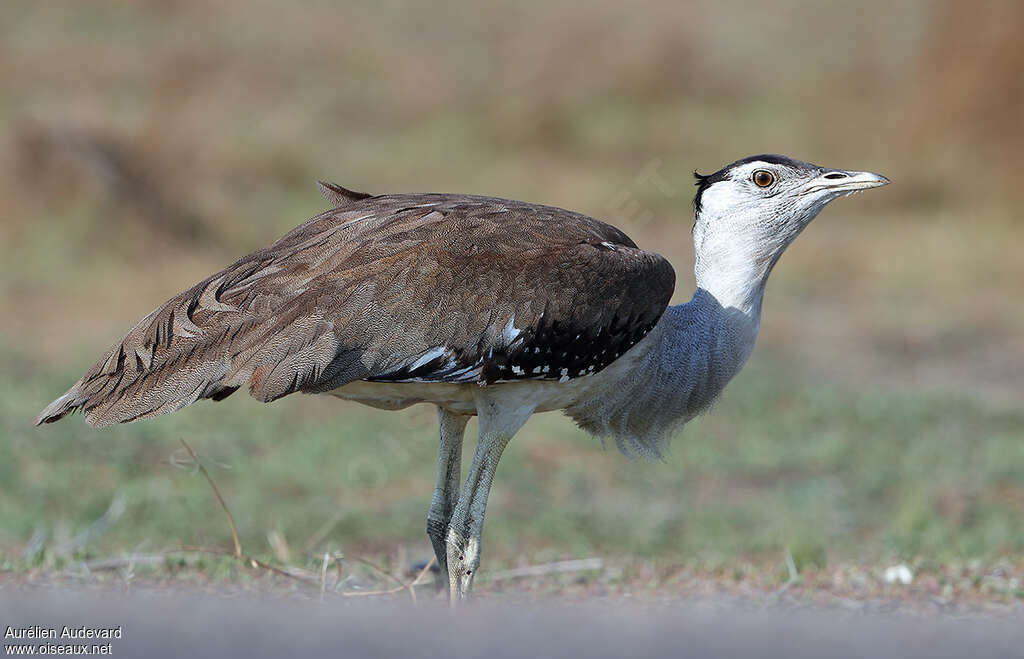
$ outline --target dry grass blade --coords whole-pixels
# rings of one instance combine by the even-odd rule
[[[312,574],[307,571],[289,566],[279,567],[254,558],[243,553],[239,556],[230,550],[212,547],[192,546],[184,546],[177,552],[168,552],[168,554],[181,553],[199,553],[234,557],[253,568],[262,569],[315,586],[319,586],[319,580]]]
[[[191,551],[224,555],[230,555],[255,568],[261,568],[283,576],[319,586],[318,580],[296,573],[288,568],[281,568],[254,558],[247,555],[243,552],[238,533],[233,517],[224,499],[212,478],[201,462],[197,454],[184,438],[180,438],[181,443],[193,459],[200,473],[204,476],[214,493],[228,521],[232,535],[234,546],[234,552],[213,548],[195,547],[185,550]]]
[[[196,465],[198,470],[205,478],[211,487],[227,518],[231,530],[234,546],[235,556],[240,558],[244,557],[242,550],[236,525],[228,507],[212,478],[201,462],[197,454],[187,442],[184,438],[180,438],[181,443],[189,453]]]
[[[384,576],[398,584],[398,591],[408,586],[406,583],[377,564],[367,559],[356,557],[352,559],[369,567]]]
[[[343,596],[348,597],[391,595],[405,590],[409,591],[412,601],[417,603],[415,588],[424,575],[427,573],[434,564],[436,559],[432,557],[420,571],[412,581],[406,584],[389,573],[383,570],[371,562],[364,559],[354,559],[371,567],[399,583],[400,585],[390,589],[382,589],[366,591],[346,591],[342,593]]]

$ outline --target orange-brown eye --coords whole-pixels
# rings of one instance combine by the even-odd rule
[[[775,181],[775,176],[770,172],[766,170],[756,170],[752,175],[753,182],[759,187],[764,188],[772,185]]]

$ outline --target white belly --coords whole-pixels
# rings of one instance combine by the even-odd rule
[[[474,392],[482,387],[476,383],[462,384],[407,382],[400,383],[356,381],[329,392],[329,395],[384,409],[401,409],[417,403],[430,403],[459,414],[475,415],[477,411]],[[512,405],[533,407],[538,412],[563,409],[579,399],[589,387],[598,374],[574,379],[564,383],[547,380],[496,383],[487,386],[488,393],[505,399]]]

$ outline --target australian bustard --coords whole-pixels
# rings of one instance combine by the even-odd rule
[[[53,422],[80,408],[93,427],[133,421],[172,411],[203,398],[222,400],[244,385],[255,399],[268,402],[294,392],[326,393],[388,410],[428,401],[438,407],[440,434],[437,480],[427,519],[428,533],[454,602],[467,595],[478,567],[486,502],[498,462],[509,440],[534,412],[563,410],[590,434],[613,439],[626,454],[660,456],[672,431],[708,407],[751,354],[757,334],[766,279],[783,251],[826,204],[838,196],[889,183],[874,173],[828,169],[775,154],[741,159],[708,176],[697,175],[694,228],[696,291],[689,303],[667,307],[675,282],[674,269],[661,255],[639,249],[621,230],[581,214],[547,206],[488,197],[444,194],[368,195],[323,182],[320,187],[334,208],[307,221],[271,245],[246,256],[160,306],[129,331],[74,386],[40,413],[37,424]],[[468,417],[479,415],[479,438],[469,472],[460,489],[462,440]]]

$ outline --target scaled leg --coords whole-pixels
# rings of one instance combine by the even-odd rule
[[[447,575],[447,562],[446,537],[448,525],[459,496],[459,481],[461,477],[461,455],[464,432],[469,417],[451,413],[439,407],[438,412],[440,435],[436,484],[427,518],[427,532],[430,539],[442,574]]]
[[[509,441],[531,415],[534,408],[517,407],[511,410],[503,408],[494,398],[480,393],[477,402],[480,427],[478,442],[470,469],[450,521],[446,538],[450,601],[453,605],[467,596],[471,590],[472,582],[480,562],[480,543],[486,510],[487,500],[500,457]]]

